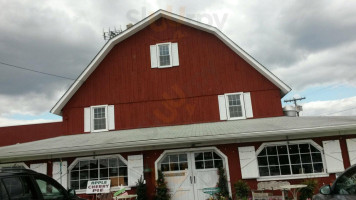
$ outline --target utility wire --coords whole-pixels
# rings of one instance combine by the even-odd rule
[[[323,116],[330,115],[338,113],[347,111],[356,109],[356,107],[352,107],[354,108],[351,108],[339,111],[331,113],[321,115]]]
[[[11,64],[5,63],[0,61],[0,64],[10,67],[13,67],[19,69],[28,71],[41,74],[45,75],[52,76],[59,78],[61,78],[69,80],[77,80],[75,79],[59,75],[52,74],[50,73],[42,72],[40,71],[27,68],[18,66]]]

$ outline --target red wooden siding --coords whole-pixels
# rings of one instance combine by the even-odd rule
[[[251,91],[256,117],[266,117],[281,116],[282,112],[280,100],[279,89],[247,63],[216,37],[211,34],[165,19],[161,19],[115,46],[102,62],[76,93],[63,109],[64,120],[69,134],[83,132],[83,107],[106,104],[115,105],[116,123],[116,129],[134,128],[215,121],[219,121],[217,95],[226,93]],[[164,42],[178,42],[180,66],[162,69],[151,69],[149,49],[150,45]]]
[[[41,124],[25,125],[18,126],[2,127],[0,129],[0,146],[12,145],[18,143],[22,143],[39,140],[54,137],[60,136],[64,134],[62,126],[62,122],[56,122],[54,123],[45,123]]]

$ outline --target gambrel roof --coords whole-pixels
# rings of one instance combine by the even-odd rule
[[[51,113],[61,115],[61,111],[66,104],[76,92],[84,82],[92,73],[111,50],[115,45],[126,39],[149,25],[162,17],[200,30],[213,34],[217,37],[225,44],[229,47],[237,54],[275,85],[280,89],[282,96],[288,93],[292,89],[282,81],[266,68],[247,53],[219,30],[215,27],[199,22],[162,10],[158,10],[158,11],[147,17],[134,25],[130,28],[124,31],[117,36],[108,41],[104,46],[94,58],[87,67],[80,75],[76,80],[55,105],[51,110]]]

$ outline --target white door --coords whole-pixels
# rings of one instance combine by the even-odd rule
[[[176,154],[166,155],[161,162],[161,169],[163,172],[167,185],[172,200],[189,200],[194,199],[193,181],[191,161],[191,157],[189,153],[180,153]]]
[[[218,166],[223,166],[223,161],[221,157],[213,151],[202,151],[200,152],[189,152],[185,153],[169,154],[164,157],[160,164],[171,195],[171,200],[205,200],[209,198],[209,195],[204,193],[203,190],[205,188],[209,188],[216,187],[219,179],[218,172]]]

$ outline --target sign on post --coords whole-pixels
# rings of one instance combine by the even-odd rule
[[[111,180],[95,180],[93,181],[88,181],[87,185],[86,194],[91,194],[106,193],[110,193],[110,188]]]

